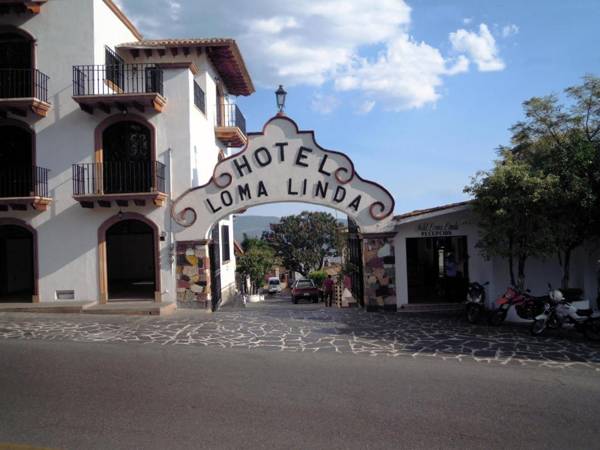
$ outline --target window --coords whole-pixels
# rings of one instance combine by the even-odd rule
[[[222,262],[225,263],[230,260],[230,248],[229,229],[229,225],[221,225],[221,238],[222,258]]]
[[[124,60],[119,56],[111,49],[109,47],[105,47],[105,58],[106,80],[112,82],[116,87],[121,88],[124,86]]]
[[[199,108],[204,114],[205,112],[205,93],[197,82],[194,82],[194,100],[195,106]]]

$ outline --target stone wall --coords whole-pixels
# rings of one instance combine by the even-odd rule
[[[364,290],[365,304],[368,309],[377,309],[382,308],[388,310],[396,310],[397,301],[396,296],[395,271],[395,256],[393,240],[393,236],[364,237],[363,242],[364,280]]]
[[[210,308],[210,271],[209,248],[205,240],[201,241],[181,241],[176,243],[176,265],[177,299],[178,306],[201,308]]]

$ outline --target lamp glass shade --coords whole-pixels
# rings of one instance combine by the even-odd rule
[[[285,106],[285,102],[287,93],[284,89],[282,85],[279,85],[279,87],[275,93],[276,95],[277,106],[280,112],[283,112]]]

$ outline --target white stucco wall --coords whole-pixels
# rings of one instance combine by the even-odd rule
[[[94,64],[105,64],[105,45],[114,50],[117,44],[136,41],[138,40],[135,36],[123,22],[117,19],[114,13],[106,4],[103,0],[93,0],[93,21],[94,43]],[[82,0],[86,2],[91,0]]]
[[[462,207],[460,211],[417,216],[411,219],[404,219],[402,223],[396,226],[397,233],[394,239],[395,251],[397,294],[397,302],[398,308],[408,303],[406,239],[411,238],[422,237],[421,232],[418,228],[420,224],[429,223],[440,227],[447,223],[458,224],[460,229],[452,231],[452,236],[466,236],[469,257],[468,262],[469,281],[490,282],[486,290],[489,304],[503,294],[510,282],[507,260],[497,257],[486,260],[476,246],[479,239],[479,234],[476,218],[472,212]],[[571,286],[584,289],[584,296],[588,299],[595,301],[598,287],[597,271],[600,254],[597,247],[591,244],[587,244],[574,251],[571,266]],[[551,283],[554,287],[560,287],[562,272],[556,258],[539,259],[531,258],[527,260],[525,271],[527,288],[535,295],[545,295],[548,290],[547,284]]]

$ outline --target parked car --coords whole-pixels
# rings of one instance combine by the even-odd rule
[[[268,293],[271,294],[275,294],[281,292],[282,288],[282,286],[278,277],[270,277],[268,280]]]
[[[291,293],[292,301],[295,304],[297,304],[299,299],[307,299],[312,300],[313,303],[317,303],[319,299],[320,293],[319,289],[315,285],[313,281],[309,279],[302,279],[294,282]]]

